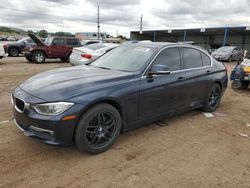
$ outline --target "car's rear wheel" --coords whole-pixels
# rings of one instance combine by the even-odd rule
[[[65,62],[69,62],[69,58],[67,57],[63,58],[60,58],[61,61]]]
[[[219,106],[222,94],[222,92],[221,88],[219,84],[215,83],[216,84],[213,84],[209,91],[207,96],[202,110],[205,112],[214,112],[218,107]]]
[[[14,57],[18,57],[20,52],[19,51],[17,48],[11,48],[9,51],[9,56]]]
[[[101,103],[94,106],[85,112],[78,124],[75,134],[75,141],[77,146],[79,150],[84,151],[91,154],[96,154],[104,151],[108,149],[115,141],[118,137],[120,133],[121,127],[121,117],[117,109],[110,105],[105,103]]]
[[[33,53],[32,58],[33,62],[39,64],[44,63],[46,58],[45,54],[43,54],[45,53],[41,51],[37,51]]]

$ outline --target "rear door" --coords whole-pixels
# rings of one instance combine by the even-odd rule
[[[166,114],[167,113],[175,111],[182,108],[184,104],[185,92],[186,91],[185,86],[185,72],[180,71],[181,67],[181,63],[180,52],[178,47],[174,47],[170,48],[167,48],[160,52],[151,66],[159,64],[168,66],[168,67],[171,72],[169,75],[155,75],[151,77],[149,76],[144,76],[141,78],[140,91],[140,116],[142,119],[146,119]],[[147,70],[150,71],[150,68]]]
[[[211,79],[210,78],[212,69],[211,64],[211,58],[200,50],[190,47],[181,47],[182,65],[182,71],[185,72],[186,76],[186,82],[185,80],[186,88],[186,93],[185,91],[186,99],[186,106],[189,107],[193,107],[198,105],[202,103],[207,95],[207,93],[211,84]]]

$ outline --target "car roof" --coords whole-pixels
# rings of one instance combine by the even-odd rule
[[[137,43],[123,44],[126,46],[144,47],[153,48],[157,48],[159,49],[164,47],[173,46],[178,46],[191,47],[200,49],[200,47],[198,46],[193,45],[184,43],[180,43],[168,42],[141,42]]]

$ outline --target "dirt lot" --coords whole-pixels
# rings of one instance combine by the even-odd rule
[[[12,121],[5,123],[0,123],[0,187],[108,187],[193,187],[250,187],[250,139],[242,137],[238,133],[250,134],[250,128],[245,125],[250,122],[250,91],[233,91],[229,86],[223,98],[218,112],[226,113],[226,117],[207,118],[199,111],[193,111],[164,121],[169,125],[161,126],[154,124],[122,134],[116,143],[107,152],[94,156],[79,152],[73,147],[55,147],[42,144],[27,138],[17,129]],[[54,68],[70,66],[68,64],[55,61],[41,65],[27,63],[23,57],[0,60],[0,122],[11,119],[10,90],[29,77],[39,72]],[[229,69],[234,66],[228,65]]]

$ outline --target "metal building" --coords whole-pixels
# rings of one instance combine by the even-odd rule
[[[75,33],[75,37],[80,39],[81,40],[97,40],[98,38],[98,32],[78,32],[80,33]],[[102,40],[107,38],[107,33],[101,32],[103,33],[99,33],[99,39],[103,39]]]
[[[155,30],[143,31],[140,35],[140,31],[130,31],[130,40],[149,40],[157,42],[178,42],[193,41],[197,45],[199,45],[207,49],[215,49],[224,46],[228,45],[233,46],[237,46],[243,49],[247,49],[250,53],[250,27],[244,26],[238,27],[232,27],[210,28],[184,29],[162,30]]]

